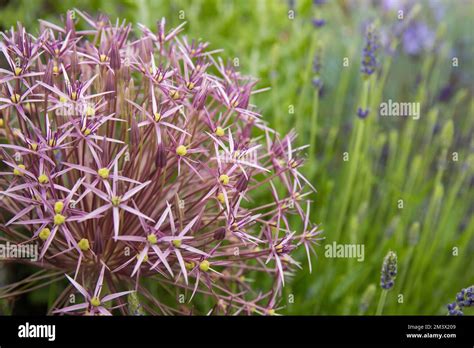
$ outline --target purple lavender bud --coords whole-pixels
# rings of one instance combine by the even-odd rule
[[[321,59],[321,51],[322,50],[318,49],[314,57],[313,62],[313,71],[315,74],[319,74],[321,69],[322,64]]]
[[[382,288],[386,290],[390,290],[394,286],[394,282],[397,275],[397,255],[393,251],[389,251],[384,260],[382,267],[381,276],[381,280],[380,284]]]
[[[316,18],[316,17],[312,19],[312,23],[315,28],[319,28],[324,26],[326,24],[326,20],[321,18]],[[313,0],[313,5],[316,7],[318,7],[324,4],[325,4],[326,1],[324,0]]]
[[[448,304],[447,307],[448,311],[448,315],[455,316],[460,316],[465,315],[463,311],[465,307],[470,307],[474,306],[474,285],[469,286],[471,287],[461,289],[461,291],[456,294],[456,301]]]
[[[322,65],[322,61],[321,57],[322,53],[320,47],[318,47],[316,51],[316,53],[313,60],[313,71],[315,75],[312,80],[313,87],[318,90],[319,90],[319,94],[321,95],[323,86],[323,82],[320,76],[320,73]]]
[[[362,61],[361,72],[367,77],[374,73],[376,69],[378,64],[376,54],[378,46],[377,41],[377,37],[371,25],[367,30],[366,37],[366,42],[363,50],[362,57]]]
[[[326,20],[317,18],[313,18],[315,19],[312,19],[312,23],[314,27],[318,28],[322,27],[326,24]]]
[[[460,308],[457,304],[458,303],[454,302],[447,305],[448,313],[449,316],[463,316],[464,314]]]
[[[359,118],[364,119],[368,116],[369,112],[369,111],[368,107],[367,109],[362,109],[360,106],[357,111],[357,114]]]

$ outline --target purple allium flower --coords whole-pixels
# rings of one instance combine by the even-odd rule
[[[0,116],[4,123],[1,134],[5,139],[0,148],[5,169],[0,174],[1,196],[0,205],[5,212],[2,230],[10,243],[36,243],[40,251],[38,266],[47,270],[41,276],[45,286],[60,273],[64,273],[72,287],[84,297],[85,303],[73,304],[67,302],[71,287],[65,289],[51,309],[52,313],[81,314],[276,314],[285,281],[300,264],[291,255],[302,246],[309,258],[322,233],[309,219],[310,194],[316,190],[301,173],[303,147],[292,148],[295,132],[281,137],[265,123],[250,101],[256,81],[243,75],[214,55],[219,51],[206,51],[209,44],[179,36],[183,26],[168,31],[164,19],[158,22],[156,33],[141,24],[139,37],[132,37],[131,25],[117,21],[114,26],[104,14],[94,18],[77,10],[90,29],[78,31],[69,12],[62,27],[42,20],[39,37],[32,36],[22,27],[2,34],[1,50],[9,65],[9,70],[0,70]],[[152,294],[144,278],[156,280],[164,292],[185,295],[186,304]],[[268,201],[257,204],[253,198],[262,189],[272,193]],[[254,277],[271,279],[266,287],[252,282]],[[305,228],[294,231],[294,215]],[[188,304],[197,299],[210,307]]]
[[[66,313],[85,310],[85,315],[111,315],[113,314],[109,311],[119,307],[114,307],[106,308],[104,304],[118,298],[132,293],[135,291],[124,291],[119,293],[111,294],[101,297],[101,293],[103,285],[104,275],[106,266],[103,264],[102,268],[93,292],[87,290],[73,279],[66,274],[67,279],[71,282],[75,289],[85,298],[86,302],[70,306],[53,311],[53,313]]]
[[[474,306],[474,285],[467,288],[463,288],[460,292],[457,293],[456,298],[454,302],[447,305],[448,314],[452,316],[460,316],[464,315],[463,309],[466,307],[470,307]]]
[[[367,30],[366,35],[366,39],[362,54],[362,62],[361,71],[365,77],[372,75],[375,71],[378,65],[377,59],[376,55],[378,47],[377,38],[376,34],[372,25],[370,25]]]
[[[386,290],[390,290],[394,286],[394,282],[397,275],[397,255],[393,251],[389,251],[384,260],[382,267],[381,276],[381,280],[380,284],[382,288]]]

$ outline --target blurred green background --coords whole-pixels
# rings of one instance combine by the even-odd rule
[[[252,101],[272,127],[283,133],[295,127],[299,134],[298,144],[312,144],[304,171],[318,190],[312,216],[313,221],[320,223],[326,238],[313,263],[313,273],[309,274],[304,252],[297,256],[304,266],[285,287],[282,302],[284,314],[374,314],[380,294],[380,271],[384,257],[390,249],[397,253],[399,273],[393,289],[388,293],[382,314],[446,314],[445,304],[453,301],[458,290],[474,283],[474,126],[473,79],[474,37],[471,30],[474,17],[474,1],[418,1],[414,11],[405,10],[403,21],[397,17],[401,8],[412,8],[413,1],[327,1],[322,6],[310,0],[260,0],[238,1],[223,0],[125,1],[52,1],[0,0],[0,30],[7,30],[19,20],[30,32],[37,33],[39,18],[58,23],[67,10],[75,7],[91,14],[107,13],[114,23],[115,17],[145,24],[156,30],[156,21],[164,16],[171,27],[187,21],[184,33],[189,37],[210,42],[210,49],[224,48],[223,59],[238,62],[241,72],[260,78],[258,88],[271,87],[270,91],[255,96]],[[368,101],[371,111],[367,119],[359,119],[356,113],[364,83],[360,70],[361,54],[364,44],[364,27],[371,22],[375,24],[380,40],[378,74],[371,79],[372,86]],[[379,104],[390,99],[401,102],[420,102],[421,118],[378,117]],[[326,258],[324,245],[335,242],[365,245],[365,257],[362,263],[353,258]],[[41,306],[55,290],[50,288],[31,293],[21,306]],[[313,63],[316,54],[321,62],[319,76],[324,88],[319,92],[312,84],[314,76]],[[407,26],[397,41],[393,36],[404,22]],[[325,26],[315,27],[311,21],[315,18],[326,20]],[[453,66],[453,57],[458,58],[458,66]]]

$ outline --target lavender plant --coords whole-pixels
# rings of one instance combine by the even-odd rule
[[[384,307],[387,294],[387,292],[393,288],[397,274],[397,263],[398,261],[396,253],[390,250],[385,257],[382,265],[380,285],[382,289],[382,291],[376,313],[377,315],[381,315]]]
[[[378,49],[377,36],[373,25],[370,25],[367,30],[366,35],[366,40],[365,45],[363,49],[362,55],[361,72],[363,74],[364,82],[363,90],[361,98],[361,102],[362,106],[358,107],[357,114],[360,118],[365,118],[369,115],[368,101],[369,87],[370,89],[369,80],[370,76],[375,73],[378,65],[376,53],[377,55],[377,49]]]
[[[319,28],[324,26],[326,24],[326,20],[318,17],[319,16],[315,16],[312,20],[313,25],[315,28]],[[325,4],[326,1],[324,0],[313,0],[313,4],[316,10],[317,8]],[[318,12],[320,11],[315,11]]]
[[[397,44],[396,41],[400,41],[403,52],[408,55],[414,57],[420,57],[424,52],[429,52],[435,47],[436,33],[424,20],[416,17],[422,7],[419,2],[409,0],[405,2],[382,1],[380,5],[383,14],[388,15],[396,13],[399,20],[392,25],[386,28],[386,36],[391,38],[386,42],[388,51],[393,54],[391,45]],[[428,6],[424,7],[424,11],[436,18],[436,21],[441,22],[444,14],[446,10],[445,5],[440,2],[427,2]]]
[[[242,75],[215,55],[218,51],[208,51],[206,42],[189,41],[186,36],[179,36],[184,24],[167,31],[164,18],[158,22],[156,31],[139,24],[140,37],[132,37],[130,24],[117,21],[115,25],[103,14],[96,18],[77,10],[68,12],[62,26],[41,20],[40,34],[34,37],[21,26],[2,34],[1,49],[10,69],[0,69],[0,109],[6,142],[0,146],[5,168],[1,174],[2,240],[20,244],[35,243],[40,249],[39,262],[24,261],[42,270],[20,283],[11,284],[0,290],[1,298],[10,298],[67,277],[68,285],[49,308],[51,313],[100,315],[119,314],[277,314],[284,280],[301,264],[292,257],[296,249],[305,248],[311,270],[310,256],[321,237],[319,227],[310,222],[310,195],[315,189],[300,172],[304,159],[301,152],[305,147],[294,148],[295,132],[280,136],[266,124],[250,100],[257,80]],[[271,192],[272,201],[257,206],[252,199],[266,190]],[[88,30],[76,30],[75,13],[90,26]],[[82,293],[84,303],[68,303],[69,294]],[[254,287],[252,280],[256,278],[268,280]],[[296,231],[291,226],[303,222],[304,228]]]
[[[362,295],[361,298],[359,306],[359,315],[363,315],[366,313],[372,302],[376,291],[376,285],[374,284],[370,284],[365,290]]]
[[[394,282],[397,274],[397,255],[392,251],[390,251],[385,258],[382,267],[381,276],[381,280],[380,284],[382,289],[386,290],[390,290],[394,286]]]
[[[460,316],[465,315],[463,311],[465,307],[470,307],[474,306],[474,286],[469,286],[471,287],[461,289],[461,291],[457,293],[456,298],[454,302],[447,305],[448,315],[453,316]]]

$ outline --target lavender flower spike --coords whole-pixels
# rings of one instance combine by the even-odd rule
[[[378,48],[377,37],[375,32],[373,26],[369,26],[366,35],[365,44],[362,55],[362,62],[361,71],[364,75],[365,78],[367,78],[374,73],[378,65],[376,53]]]
[[[389,251],[384,260],[382,267],[381,276],[381,280],[380,284],[383,290],[389,290],[394,287],[394,282],[397,275],[397,255],[393,251]]]
[[[363,119],[367,117],[370,111],[368,105],[368,101],[370,85],[370,76],[377,70],[378,64],[376,53],[378,46],[377,38],[373,24],[368,26],[365,41],[365,45],[362,52],[362,56],[361,71],[363,76],[364,84],[362,88],[362,94],[360,100],[361,105],[357,110],[357,114],[359,118]]]
[[[474,285],[471,285],[470,287],[462,289],[461,291],[457,293],[456,298],[454,302],[447,305],[448,310],[448,314],[452,316],[460,316],[465,315],[463,311],[465,307],[474,307]]]

